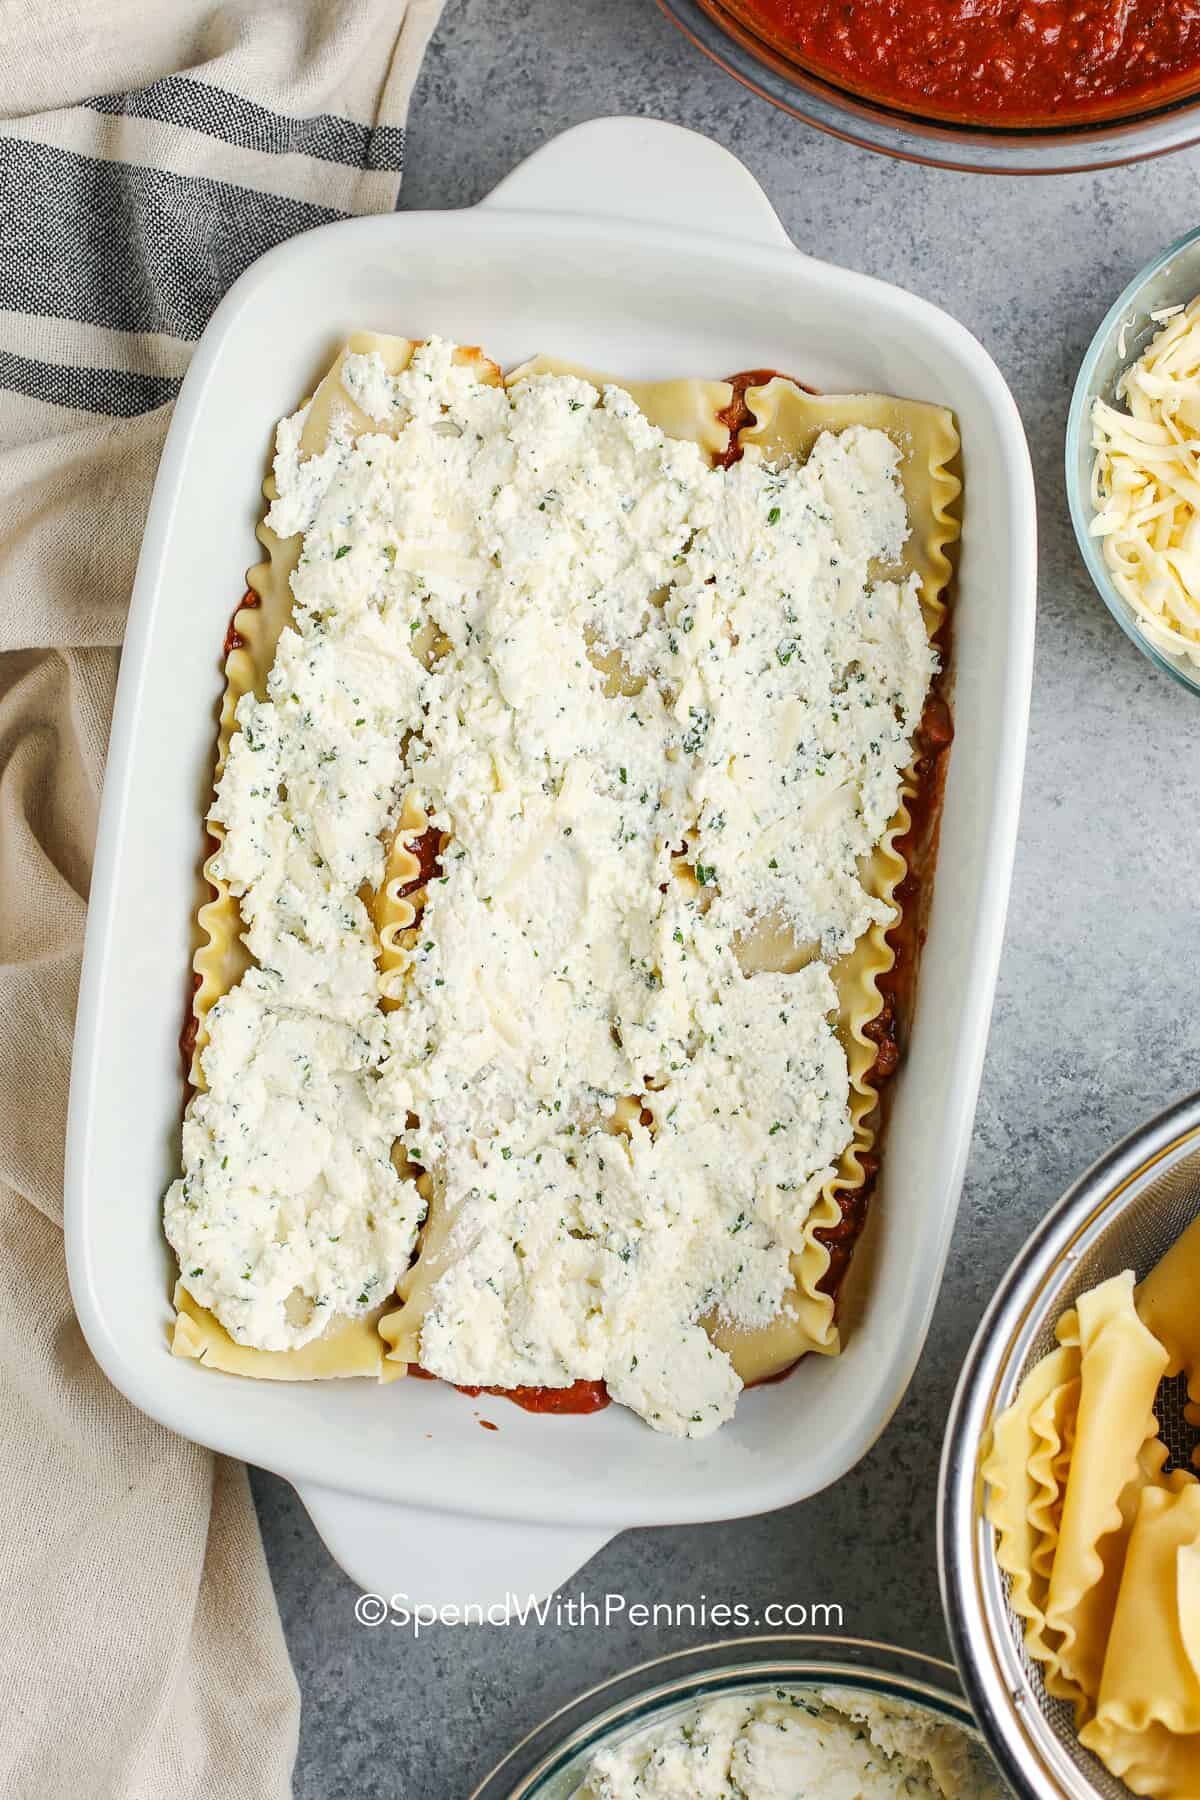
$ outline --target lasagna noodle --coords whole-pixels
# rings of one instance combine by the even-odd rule
[[[181,1280],[175,1288],[171,1348],[175,1354],[200,1360],[207,1367],[258,1378],[299,1380],[368,1375],[389,1381],[406,1373],[397,1363],[386,1364],[377,1313],[331,1320],[323,1336],[306,1345],[286,1352],[266,1352],[237,1344],[209,1310],[199,1305]],[[248,574],[248,595],[233,619],[234,642],[225,662],[225,685],[220,712],[214,782],[220,781],[236,722],[236,706],[247,692],[266,698],[267,681],[281,633],[292,618],[291,578],[302,546],[299,535],[283,540],[263,522],[256,533],[267,555]],[[205,1021],[212,1006],[239,981],[251,961],[241,941],[241,917],[237,901],[212,866],[225,834],[219,822],[209,817],[206,827],[213,846],[203,868],[206,896],[196,912],[200,941],[193,958],[195,1042],[189,1074],[193,1088],[204,1088],[202,1056],[207,1040]],[[416,344],[410,339],[366,333],[352,334],[313,394],[301,441],[301,455],[308,456],[324,448],[333,418],[349,417],[355,436],[386,429],[360,409],[341,382],[347,356],[377,352],[391,375],[406,369]],[[499,380],[499,371],[479,350],[462,349],[458,357],[476,363],[482,380]],[[389,878],[403,877],[405,852],[401,846],[389,857]],[[263,490],[268,503],[276,497],[274,477],[268,476]]]
[[[1064,1483],[1059,1453],[1068,1433],[1067,1420],[1078,1405],[1078,1346],[1061,1346],[1035,1366],[1023,1382],[1015,1401],[997,1420],[981,1473],[988,1486],[988,1515],[997,1534],[996,1561],[1010,1579],[1010,1604],[1023,1623],[1026,1650],[1041,1663],[1053,1662],[1055,1653],[1046,1635],[1045,1604]]]
[[[381,941],[384,1005],[391,1008],[402,1004],[403,978],[407,950],[406,935],[412,931],[426,896],[423,888],[404,893],[422,872],[410,844],[429,827],[419,794],[408,797],[390,852],[384,880],[371,903],[372,916]],[[730,382],[678,379],[647,382],[620,382],[649,421],[670,436],[696,443],[713,462],[729,445],[729,428],[719,416],[731,403],[733,392]],[[417,1261],[428,1265],[416,1281],[411,1270],[399,1290],[411,1289],[409,1319],[403,1329],[395,1319],[388,1329],[403,1333],[406,1344],[415,1344],[419,1313],[423,1316],[435,1244],[445,1236],[435,1215],[441,1209],[435,1206],[423,1229]],[[506,387],[540,375],[575,376],[601,389],[616,382],[614,378],[555,357],[540,354],[510,372],[503,380]],[[625,681],[621,670],[607,657],[595,657],[595,662],[618,687]]]
[[[302,1380],[349,1376],[366,1376],[391,1380],[393,1371],[383,1369],[378,1328],[379,1311],[339,1324],[332,1334],[314,1339],[301,1347],[281,1352],[270,1352],[239,1345],[212,1314],[196,1302],[181,1280],[176,1284],[173,1300],[177,1312],[172,1347],[176,1354],[193,1358],[223,1372],[271,1380]]]
[[[380,1320],[379,1332],[387,1345],[387,1362],[402,1365],[419,1362],[421,1330],[435,1284],[453,1261],[449,1243],[453,1219],[441,1202],[435,1183],[431,1181],[427,1216],[421,1232],[416,1259],[397,1287],[402,1306]],[[730,430],[719,416],[732,402],[733,388],[729,382],[681,379],[638,383],[620,382],[648,419],[668,435],[695,442],[712,462],[728,450]],[[411,927],[424,894],[420,891],[402,899],[398,893],[404,879],[387,880],[376,899],[374,914],[383,943],[390,939],[402,946],[404,932]],[[539,375],[576,376],[601,389],[616,379],[552,356],[538,355],[506,376],[506,387]],[[641,1109],[637,1100],[627,1095],[620,1100],[612,1124],[617,1130]],[[399,869],[410,881],[419,872],[410,851]],[[393,965],[392,995],[399,995],[403,973]],[[425,827],[423,816],[408,829],[410,838]],[[618,684],[621,678],[620,670],[599,662]],[[397,962],[404,963],[402,947]]]
[[[1173,1491],[1190,1478],[1180,1472],[1164,1475],[1169,1452],[1158,1437],[1147,1437],[1138,1453],[1131,1478],[1119,1491],[1116,1503],[1117,1525],[1095,1545],[1101,1571],[1080,1607],[1069,1662],[1064,1664],[1061,1640],[1045,1671],[1045,1684],[1050,1694],[1073,1703],[1078,1724],[1089,1714],[1096,1700],[1114,1615],[1123,1589],[1131,1536],[1143,1495],[1152,1488]],[[1067,1473],[1074,1450],[1073,1442],[1066,1452]]]
[[[1184,1232],[1140,1286],[1135,1300],[1140,1318],[1164,1347],[1169,1358],[1168,1374],[1185,1373],[1189,1398],[1194,1406],[1200,1402],[1200,1216]]]
[[[1044,1680],[1048,1693],[1073,1705],[1078,1722],[1087,1715],[1095,1690],[1110,1619],[1116,1604],[1125,1565],[1126,1550],[1142,1493],[1150,1486],[1161,1485],[1168,1451],[1158,1438],[1148,1438],[1139,1453],[1133,1477],[1122,1489],[1117,1502],[1119,1523],[1113,1533],[1102,1538],[1098,1546],[1102,1575],[1089,1591],[1084,1625],[1076,1635],[1090,1645],[1087,1669],[1068,1672],[1061,1655],[1062,1636],[1051,1627],[1025,1636],[1028,1653],[1044,1664]],[[1045,1604],[1061,1537],[1063,1508],[1078,1427],[1081,1382],[1077,1379],[1051,1396],[1030,1419],[1033,1446],[1028,1466],[1038,1492],[1028,1514],[1034,1529],[1033,1567]]]
[[[1137,1794],[1183,1797],[1200,1794],[1200,1484],[1187,1481],[1174,1491],[1155,1487],[1143,1492],[1129,1543],[1126,1571],[1115,1610],[1095,1715],[1080,1731],[1081,1741]]]
[[[833,1180],[822,1193],[807,1222],[804,1246],[792,1259],[792,1287],[777,1318],[753,1330],[711,1319],[707,1327],[746,1385],[781,1372],[810,1350],[833,1355],[840,1347],[834,1299],[819,1286],[831,1265],[829,1251],[817,1234],[841,1221],[838,1192],[859,1190],[867,1179],[863,1159],[875,1144],[879,1098],[871,1079],[878,1047],[865,1033],[882,1008],[878,979],[895,965],[887,927],[874,927],[832,971],[839,1002],[838,1030],[850,1065],[852,1138]],[[756,443],[769,458],[804,458],[823,430],[838,432],[857,424],[885,430],[901,450],[900,477],[913,530],[901,564],[876,570],[882,580],[918,574],[927,632],[934,637],[944,620],[951,567],[947,551],[959,534],[954,508],[962,486],[952,470],[960,445],[952,416],[946,409],[878,396],[814,396],[781,377],[745,395],[757,423],[741,434],[741,445]],[[729,448],[729,427],[721,417],[734,399],[730,382],[677,380],[645,383],[617,382],[664,433],[696,442],[714,462]],[[415,1263],[398,1287],[404,1305],[380,1322],[391,1360],[419,1361],[420,1332],[434,1285],[450,1264],[450,1222],[434,1191]],[[871,861],[866,882],[873,896],[895,904],[895,893],[908,871],[897,846],[911,826],[907,802],[917,791],[911,776],[902,790],[902,805]],[[758,932],[739,958],[747,974],[769,969],[791,972],[811,958],[811,950],[779,932]],[[539,374],[575,375],[602,389],[614,379],[555,357],[539,356],[510,373],[507,384]]]
[[[1144,1482],[1142,1449],[1156,1437],[1157,1425],[1152,1409],[1167,1355],[1138,1319],[1133,1302],[1133,1275],[1127,1271],[1085,1294],[1058,1324],[1060,1342],[1079,1345],[1080,1393],[1075,1438],[1046,1605],[1046,1621],[1058,1636],[1057,1667],[1065,1681],[1090,1699],[1096,1695],[1137,1497]]]
[[[916,572],[927,631],[933,639],[945,622],[951,569],[948,551],[960,534],[955,509],[962,487],[953,469],[961,447],[952,414],[944,408],[885,396],[812,394],[778,376],[765,385],[747,388],[745,401],[756,423],[739,434],[742,447],[757,446],[769,460],[806,457],[822,432],[840,432],[856,425],[883,430],[902,452],[898,471],[912,527],[899,564],[877,567],[877,578],[901,580]],[[747,1384],[777,1374],[807,1352],[836,1353],[840,1347],[833,1297],[821,1289],[832,1259],[819,1234],[839,1224],[842,1214],[837,1195],[862,1190],[867,1178],[865,1159],[874,1147],[878,1131],[879,1096],[872,1078],[878,1047],[865,1033],[882,1008],[879,979],[893,968],[896,957],[888,936],[891,926],[873,926],[832,971],[839,998],[838,1028],[850,1071],[852,1138],[835,1174],[809,1216],[803,1248],[792,1258],[793,1287],[778,1318],[756,1331],[718,1326],[713,1339],[731,1355],[740,1378]],[[907,804],[916,795],[916,782],[911,770],[901,790],[901,807],[869,864],[865,882],[872,895],[889,903],[898,915],[895,894],[909,870],[898,847],[913,822]],[[777,946],[762,946],[763,960],[743,958],[744,968],[779,966]]]

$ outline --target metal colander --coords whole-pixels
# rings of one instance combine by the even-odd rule
[[[996,1417],[1010,1404],[1029,1368],[1055,1346],[1054,1325],[1083,1292],[1130,1267],[1141,1280],[1200,1212],[1200,1093],[1178,1103],[1126,1139],[1090,1169],[1048,1215],[1007,1273],[976,1335],[964,1365],[950,1413],[942,1459],[939,1511],[939,1559],[945,1615],[963,1683],[991,1749],[1017,1793],[1029,1800],[1128,1800],[1129,1790],[1078,1743],[1071,1707],[1047,1695],[1039,1667],[1024,1654],[1021,1623],[1009,1606],[1008,1581],[996,1565],[992,1530],[984,1518],[979,1454]],[[1156,1411],[1173,1466],[1187,1466],[1199,1434],[1184,1418],[1185,1387],[1181,1376],[1161,1384]]]

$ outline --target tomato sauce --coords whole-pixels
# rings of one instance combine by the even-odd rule
[[[245,640],[238,629],[236,622],[239,613],[244,610],[261,607],[261,597],[253,590],[248,587],[230,619],[223,645],[223,657],[228,658],[234,650],[244,647]]]
[[[559,1415],[576,1415],[589,1414],[601,1410],[611,1404],[605,1382],[580,1379],[565,1387],[520,1386],[512,1388],[455,1384],[458,1391],[472,1397],[486,1395],[507,1399],[528,1412]],[[409,1375],[421,1379],[434,1380],[441,1379],[415,1364],[408,1364]]]
[[[726,450],[714,458],[718,467],[729,468],[740,459],[743,449],[740,440],[740,434],[754,425],[755,417],[746,400],[747,391],[751,388],[764,387],[777,378],[789,380],[804,391],[815,394],[817,390],[791,376],[782,376],[780,371],[770,368],[736,372],[727,379],[733,391],[728,405],[717,414],[718,421],[729,429],[729,441]]]
[[[1054,126],[1136,114],[1200,89],[1200,0],[725,0],[734,17],[778,55],[867,99],[928,117],[995,127]]]
[[[407,847],[418,863],[418,872],[411,880],[396,889],[397,897],[406,898],[425,886],[441,873],[442,834],[437,829],[430,827],[407,842]]]

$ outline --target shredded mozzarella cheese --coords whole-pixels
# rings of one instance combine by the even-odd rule
[[[1102,540],[1104,556],[1116,589],[1134,611],[1140,630],[1154,647],[1200,665],[1200,297],[1185,308],[1166,308],[1150,316],[1164,324],[1141,357],[1122,373],[1116,395],[1127,411],[1097,398],[1093,406],[1092,534]]]

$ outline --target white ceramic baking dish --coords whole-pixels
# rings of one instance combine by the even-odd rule
[[[707,139],[661,123],[624,119],[582,125],[536,153],[476,208],[378,217],[329,226],[276,248],[243,276],[213,317],[183,386],[153,495],[126,637],[99,833],[76,1035],[67,1160],[67,1240],[73,1296],[92,1351],[114,1384],[149,1414],[192,1439],[279,1472],[294,1483],[332,1553],[361,1586],[435,1603],[490,1601],[509,1592],[550,1591],[621,1528],[746,1516],[794,1502],[836,1480],[871,1446],[903,1394],[926,1334],[953,1225],[977,1094],[1007,900],[1024,752],[1035,606],[1035,511],[1028,455],[1016,408],[994,364],[961,325],[920,298],[798,254],[748,171]],[[176,1168],[181,1098],[177,1036],[185,1003],[201,817],[210,786],[221,641],[248,564],[271,425],[309,389],[341,336],[358,327],[479,342],[508,366],[543,348],[636,378],[776,366],[826,389],[875,389],[949,404],[961,424],[967,497],[955,634],[957,737],[950,761],[937,880],[910,1052],[898,1080],[873,1222],[848,1291],[853,1326],[839,1360],[810,1359],[787,1381],[744,1396],[734,1423],[700,1444],[657,1436],[620,1407],[581,1419],[530,1416],[501,1400],[473,1402],[439,1383],[264,1384],[217,1375],[166,1353],[172,1267],[160,1227],[160,1196]]]

